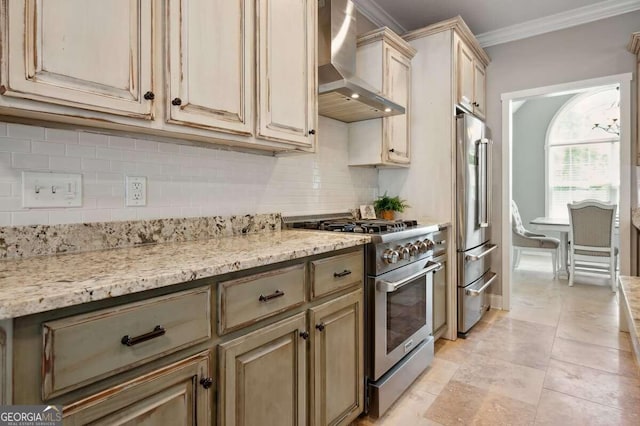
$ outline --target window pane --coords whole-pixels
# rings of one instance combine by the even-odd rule
[[[619,186],[619,142],[607,142],[595,144],[583,145],[553,146],[549,148],[549,217],[568,217],[566,204],[587,199],[594,199],[611,203],[618,203]]]
[[[554,120],[549,137],[549,144],[567,143],[619,137],[614,133],[610,133],[598,128],[593,128],[596,123],[602,126],[609,126],[614,121],[619,122],[620,115],[619,100],[619,91],[615,86],[579,95],[570,101]]]

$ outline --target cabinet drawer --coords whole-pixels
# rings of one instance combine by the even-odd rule
[[[51,398],[102,378],[107,377],[191,345],[207,340],[211,337],[211,322],[210,287],[196,289],[81,315],[43,323],[43,399]]]
[[[219,334],[223,334],[285,311],[305,303],[305,263],[219,283]]]
[[[361,250],[356,252],[340,255],[318,260],[311,262],[311,285],[312,299],[361,283],[363,279],[363,255]]]

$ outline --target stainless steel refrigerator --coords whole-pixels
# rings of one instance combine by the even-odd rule
[[[457,179],[456,205],[457,245],[457,300],[458,336],[465,337],[490,307],[489,289],[498,276],[490,270],[492,253],[497,249],[497,245],[491,242],[491,202],[492,196],[491,189],[492,143],[490,131],[483,121],[469,114],[464,113],[457,116],[457,156],[456,167]]]

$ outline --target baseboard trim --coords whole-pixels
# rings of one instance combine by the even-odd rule
[[[490,299],[490,304],[492,309],[497,309],[501,310],[503,309],[502,300],[502,295],[490,294],[489,293]]]

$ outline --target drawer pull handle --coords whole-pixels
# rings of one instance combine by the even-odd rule
[[[166,333],[166,329],[158,324],[154,329],[154,330],[148,333],[139,336],[133,337],[126,335],[121,339],[121,344],[128,346],[133,346],[140,343],[162,336]]]
[[[266,296],[262,295],[260,295],[259,300],[261,302],[266,302],[272,299],[273,299],[284,296],[285,294],[284,292],[280,290],[276,290],[275,292],[271,294]]]
[[[353,272],[349,270],[344,270],[343,272],[335,273],[334,274],[334,278],[341,278],[349,275]]]

